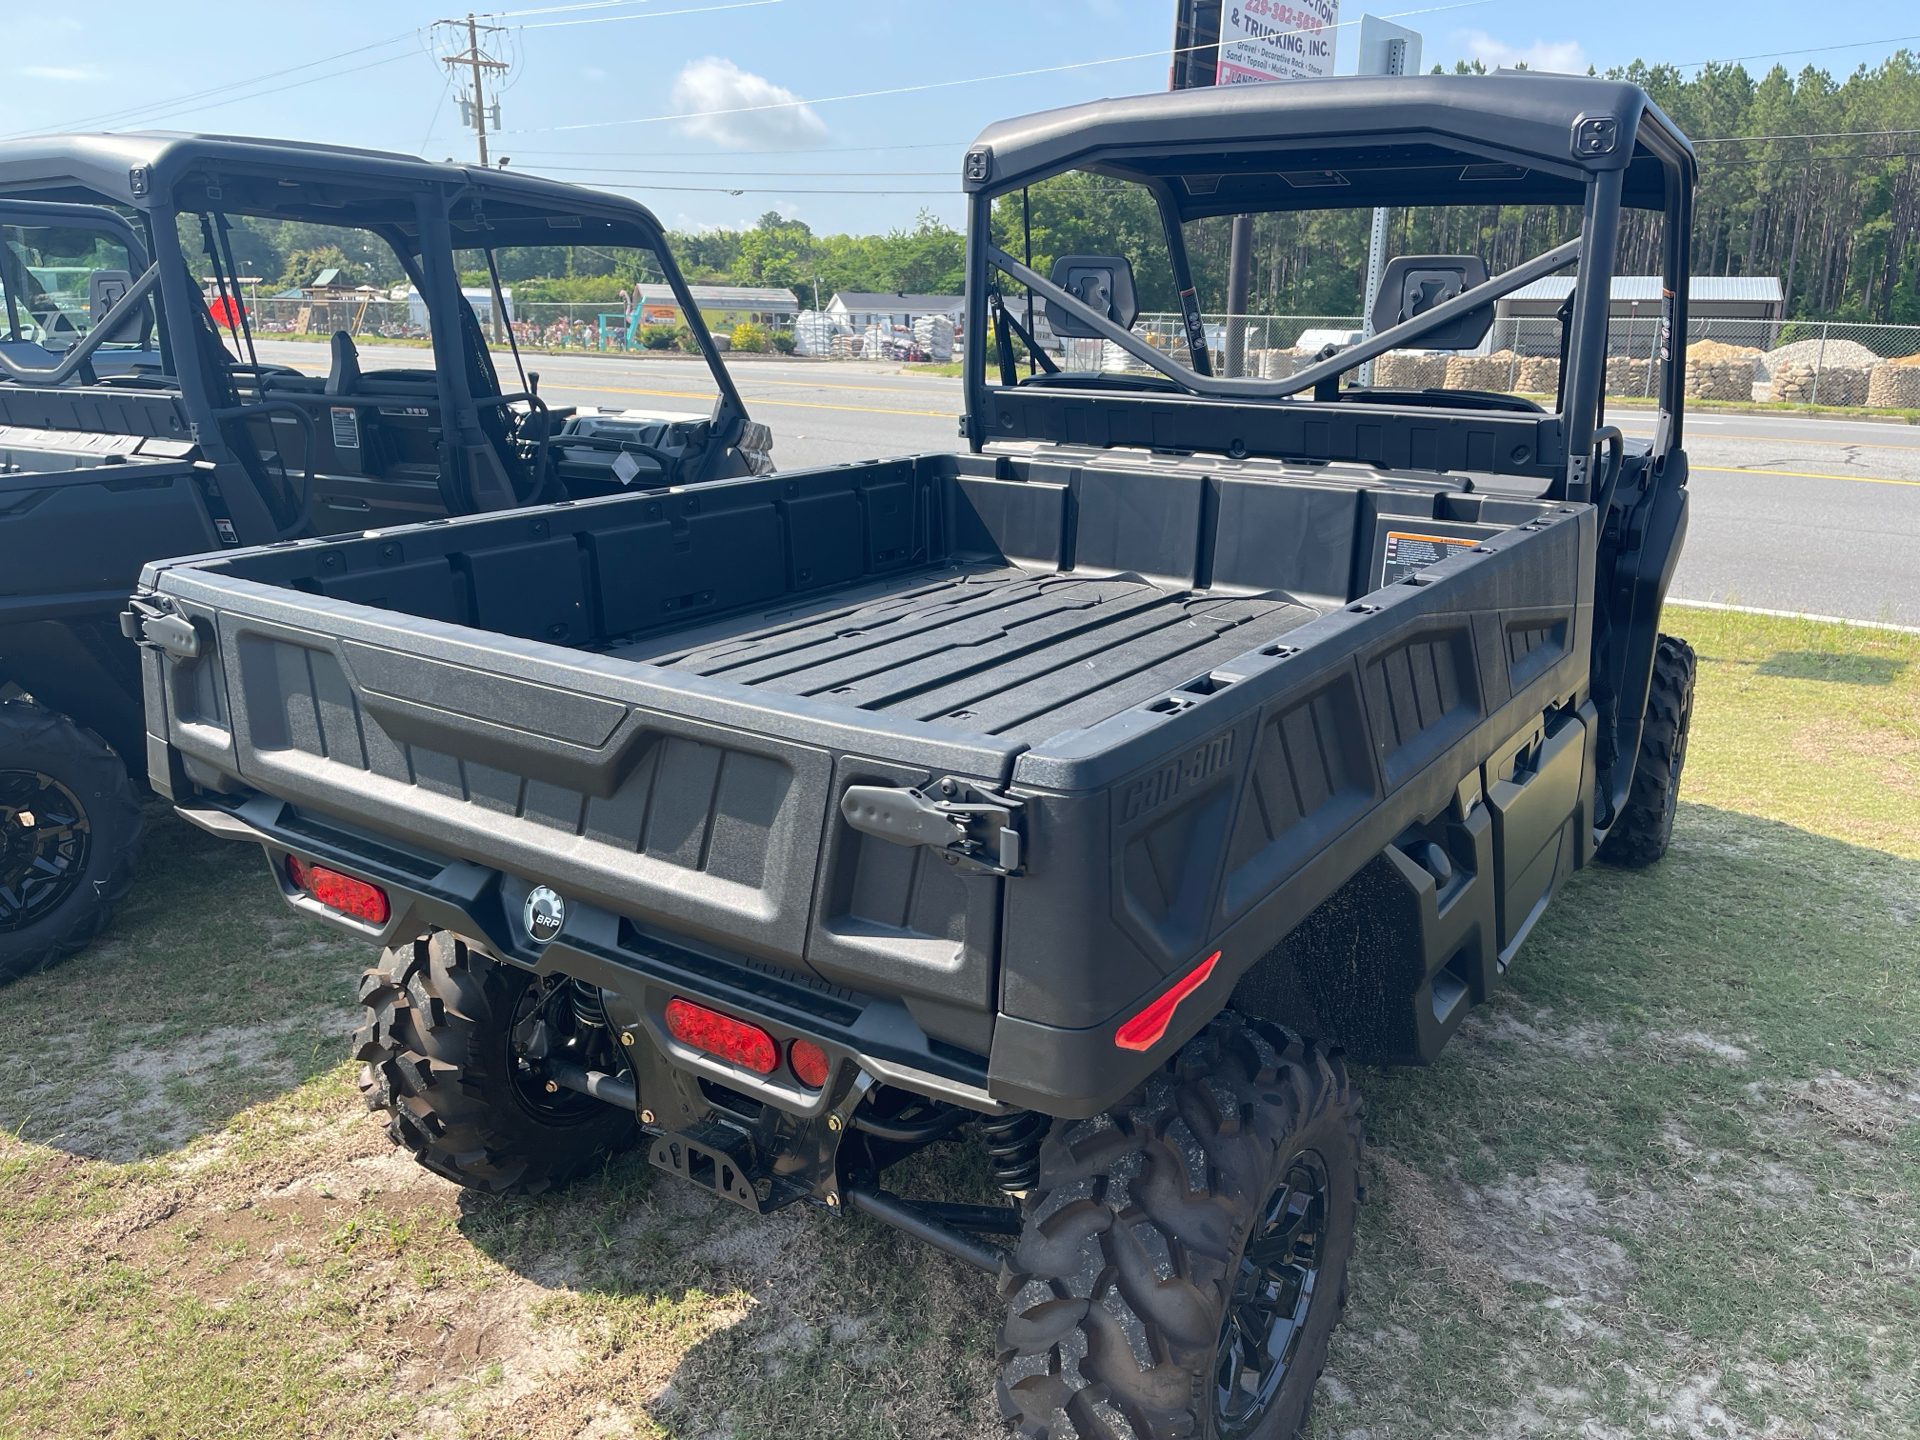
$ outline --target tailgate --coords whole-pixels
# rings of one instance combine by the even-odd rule
[[[721,681],[381,611],[189,568],[167,567],[158,586],[205,637],[198,658],[150,652],[149,729],[160,730],[156,701],[165,703],[165,740],[182,753],[190,780],[218,789],[253,788],[317,811],[538,882],[634,918],[804,970],[808,919],[837,756],[851,752],[995,778],[1009,770],[1013,748],[934,727],[893,725],[801,697],[767,696]]]

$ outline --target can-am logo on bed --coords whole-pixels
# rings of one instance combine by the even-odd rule
[[[1158,770],[1135,781],[1127,788],[1122,803],[1122,823],[1130,822],[1158,808],[1186,788],[1199,783],[1227,764],[1232,758],[1234,732],[1229,730],[1208,740],[1193,750]]]

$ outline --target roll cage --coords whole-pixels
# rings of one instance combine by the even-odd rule
[[[1551,498],[1595,499],[1600,481],[1594,462],[1605,375],[1609,291],[1623,210],[1650,209],[1664,214],[1661,417],[1651,459],[1656,463],[1681,443],[1688,238],[1696,171],[1691,145],[1637,86],[1604,80],[1505,71],[1491,76],[1359,77],[1178,92],[1096,102],[998,123],[983,131],[962,162],[969,221],[964,434],[976,452],[990,441],[1044,440],[1370,464],[1397,469],[1482,472],[1542,481]],[[1581,209],[1580,236],[1431,311],[1280,381],[1216,376],[1170,359],[992,243],[992,203],[1072,169],[1139,184],[1154,197],[1192,352],[1203,358],[1205,342],[1182,227],[1194,219],[1272,211],[1419,205],[1567,205]],[[1338,376],[1550,272],[1579,263],[1567,337],[1567,365],[1553,413],[1516,398],[1337,388]],[[1017,280],[1159,374],[1155,377],[990,376],[997,272]]]
[[[0,143],[0,198],[84,210],[125,231],[145,261],[113,324],[150,299],[158,314],[161,372],[96,379],[88,368],[92,335],[45,368],[0,355],[0,379],[43,390],[83,383],[142,393],[179,413],[168,420],[228,477],[250,481],[221,488],[243,541],[282,539],[311,529],[315,454],[328,454],[325,410],[347,409],[365,417],[432,410],[429,461],[448,512],[494,509],[542,498],[547,418],[538,396],[500,386],[477,318],[462,294],[454,249],[496,250],[531,245],[630,247],[651,251],[672,289],[718,390],[706,452],[681,480],[706,479],[748,425],[747,412],[652,214],[633,201],[529,176],[430,163],[405,155],[279,140],[155,133],[61,136]],[[346,392],[315,394],[290,371],[258,362],[227,235],[229,217],[241,215],[363,229],[385,240],[426,306],[435,342],[432,383],[396,372],[369,372]],[[180,240],[181,222],[199,225],[222,294],[238,361],[223,342]],[[264,464],[261,451],[277,452],[276,418],[300,427],[303,464]]]

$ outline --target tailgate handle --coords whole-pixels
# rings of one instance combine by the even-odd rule
[[[925,845],[940,851],[948,864],[967,872],[1008,876],[1023,874],[1023,842],[1019,825],[1023,803],[950,776],[923,790],[890,786],[852,786],[844,793],[840,806],[843,817],[855,830],[905,846]]]

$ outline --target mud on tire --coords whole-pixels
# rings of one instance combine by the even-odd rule
[[[1695,651],[1685,640],[1663,634],[1658,639],[1647,708],[1628,799],[1600,851],[1601,860],[1633,869],[1651,864],[1663,857],[1670,843],[1693,706],[1696,669]]]
[[[634,1143],[639,1131],[631,1114],[567,1090],[550,1097],[517,1070],[509,1036],[517,1011],[538,978],[471,948],[451,932],[437,931],[387,949],[361,980],[358,997],[370,1012],[368,1023],[355,1034],[355,1058],[363,1062],[358,1085],[370,1110],[388,1115],[388,1136],[426,1168],[466,1186],[493,1192],[540,1193],[596,1169],[609,1155]]]
[[[1360,1191],[1361,1107],[1340,1060],[1281,1028],[1226,1013],[1184,1048],[1171,1067],[1113,1111],[1086,1121],[1056,1121],[1041,1152],[1039,1185],[1024,1201],[1025,1230],[1000,1282],[1008,1308],[998,1340],[1000,1410],[1023,1440],[1171,1440],[1291,1440],[1303,1424],[1341,1307]],[[1226,1324],[1263,1313],[1247,1303],[1277,1255],[1309,1255],[1315,1267],[1303,1301],[1292,1288],[1281,1306],[1298,1331],[1283,1370],[1268,1377],[1265,1404],[1250,1404],[1261,1383],[1247,1380]],[[1321,1195],[1309,1205],[1302,1177],[1317,1172]]]
[[[104,928],[133,883],[143,816],[125,765],[96,733],[79,727],[64,715],[27,700],[0,701],[0,984],[34,974],[86,947]]]

